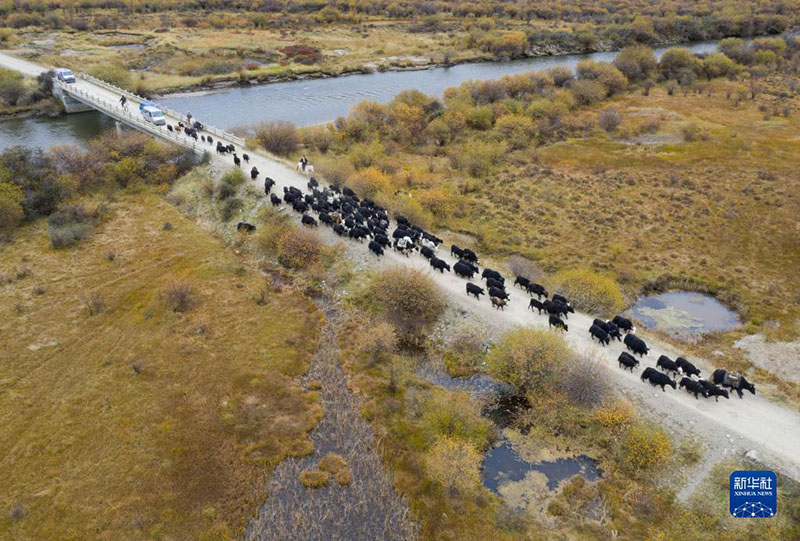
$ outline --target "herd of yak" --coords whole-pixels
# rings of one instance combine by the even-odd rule
[[[407,256],[416,251],[427,259],[434,270],[453,272],[467,280],[465,292],[478,298],[487,294],[494,308],[502,310],[510,299],[504,277],[497,271],[485,267],[481,273],[475,252],[452,245],[450,252],[458,261],[452,266],[437,256],[442,240],[400,215],[395,216],[396,228],[390,232],[390,220],[386,210],[371,199],[360,199],[350,188],[333,185],[322,187],[314,176],[308,181],[306,194],[296,187],[284,187],[282,197],[272,192],[275,182],[269,176],[265,180],[265,191],[273,206],[289,205],[301,215],[301,223],[309,227],[316,227],[321,223],[331,228],[338,235],[361,242],[368,239],[368,249],[379,258],[389,248]],[[745,389],[755,394],[755,386],[740,375],[720,369],[713,371],[711,381],[700,379],[701,371],[684,357],[673,360],[662,354],[655,363],[657,368],[646,367],[640,378],[665,391],[666,386],[684,388],[696,397],[730,397],[726,387],[737,392],[741,399]],[[635,335],[635,328],[629,319],[617,314],[612,320],[594,319],[588,333],[602,345],[609,345],[613,338],[623,342],[629,351],[623,351],[617,359],[621,367],[633,371],[641,362],[633,356],[645,357],[650,349],[641,338]],[[548,299],[549,294],[544,287],[522,276],[517,276],[514,283],[530,295],[529,309],[549,315],[549,326],[567,332],[568,313],[575,313],[572,304],[564,296],[557,294]],[[233,152],[235,166],[242,165],[233,148],[221,146],[218,142],[220,153]],[[251,232],[256,227],[241,221],[236,228],[240,231]],[[470,281],[480,272],[486,289]],[[250,171],[251,179],[256,180],[260,173],[255,166]],[[678,384],[669,374],[683,375]],[[250,161],[245,153],[245,162]]]

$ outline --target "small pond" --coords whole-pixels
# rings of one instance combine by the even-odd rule
[[[633,316],[648,328],[662,330],[682,340],[691,341],[696,340],[706,333],[729,330],[738,326],[741,322],[737,314],[715,298],[700,293],[685,291],[670,291],[645,297],[638,300],[631,309]]]
[[[589,481],[594,481],[602,475],[594,460],[585,455],[569,458],[562,458],[551,461],[543,461],[535,463],[530,463],[521,458],[508,441],[504,441],[487,453],[483,462],[482,480],[484,487],[498,494],[500,487],[503,483],[523,480],[530,471],[538,471],[546,476],[548,490],[555,490],[561,482],[579,474]]]
[[[499,443],[485,454],[482,465],[482,484],[486,488],[500,495],[500,486],[510,482],[522,481],[532,471],[538,472],[546,476],[546,486],[549,491],[556,490],[561,482],[576,475],[581,475],[588,481],[593,481],[601,477],[601,473],[594,460],[585,455],[569,458],[560,458],[532,463],[521,458],[508,439],[503,435]],[[512,387],[483,374],[477,374],[470,377],[455,378],[448,375],[441,364],[426,362],[418,369],[418,375],[437,385],[453,390],[461,390],[469,392],[475,397],[493,397],[482,411],[483,415],[491,420],[497,428],[501,430],[510,426],[515,415],[531,406],[526,399],[514,392]]]

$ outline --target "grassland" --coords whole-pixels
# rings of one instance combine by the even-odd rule
[[[305,371],[314,348],[319,321],[310,300],[290,288],[272,291],[260,305],[254,300],[265,284],[260,272],[245,257],[232,254],[221,241],[205,233],[149,188],[139,193],[124,194],[108,204],[110,216],[74,249],[53,250],[48,246],[45,221],[39,220],[16,229],[13,241],[2,247],[2,341],[3,361],[0,365],[0,509],[0,531],[10,538],[128,538],[156,537],[217,539],[236,536],[263,499],[262,482],[273,466],[287,455],[301,455],[312,451],[305,435],[322,413],[314,398],[294,383],[294,377]],[[173,283],[189,284],[193,293],[188,311],[172,311],[164,291]]]
[[[800,262],[800,249],[794,224],[799,187],[793,165],[800,159],[800,143],[795,136],[800,125],[798,115],[765,117],[756,100],[734,107],[725,95],[724,83],[700,93],[670,95],[659,88],[646,97],[635,93],[580,113],[576,121],[592,122],[604,107],[615,106],[624,118],[620,132],[608,134],[601,131],[540,147],[530,162],[523,153],[509,156],[508,165],[479,186],[463,219],[454,219],[446,224],[455,231],[469,231],[468,224],[482,214],[481,239],[487,246],[504,253],[520,253],[541,262],[548,271],[588,263],[599,269],[614,272],[630,292],[685,284],[719,294],[757,327],[770,318],[785,320],[789,329],[798,314],[793,311],[794,296],[800,287],[795,269]],[[680,131],[687,125],[698,125],[705,135],[696,141],[685,141]],[[659,126],[652,134],[636,135],[642,125]]]

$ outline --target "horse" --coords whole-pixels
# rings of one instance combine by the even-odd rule
[[[306,164],[304,169],[302,162],[298,161],[296,165],[296,170],[301,172],[307,175],[307,176],[311,175],[314,171],[314,169],[312,165],[308,164]]]

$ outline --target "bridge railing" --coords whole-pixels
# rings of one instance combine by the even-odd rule
[[[134,100],[139,102],[150,101],[143,97],[114,85],[88,74],[81,72],[78,77],[120,95],[123,95],[130,100]],[[244,147],[246,143],[244,139],[214,127],[204,125],[203,130],[214,135],[218,138],[225,139],[239,146]],[[166,107],[159,106],[162,111],[167,115],[174,117],[187,124],[189,123],[188,118],[182,113]]]
[[[192,138],[180,132],[171,132],[144,120],[138,112],[132,112],[117,102],[113,103],[93,95],[75,86],[56,81],[55,85],[74,97],[119,121],[151,134],[173,142],[177,144],[191,149],[201,155],[208,150],[200,145]]]

